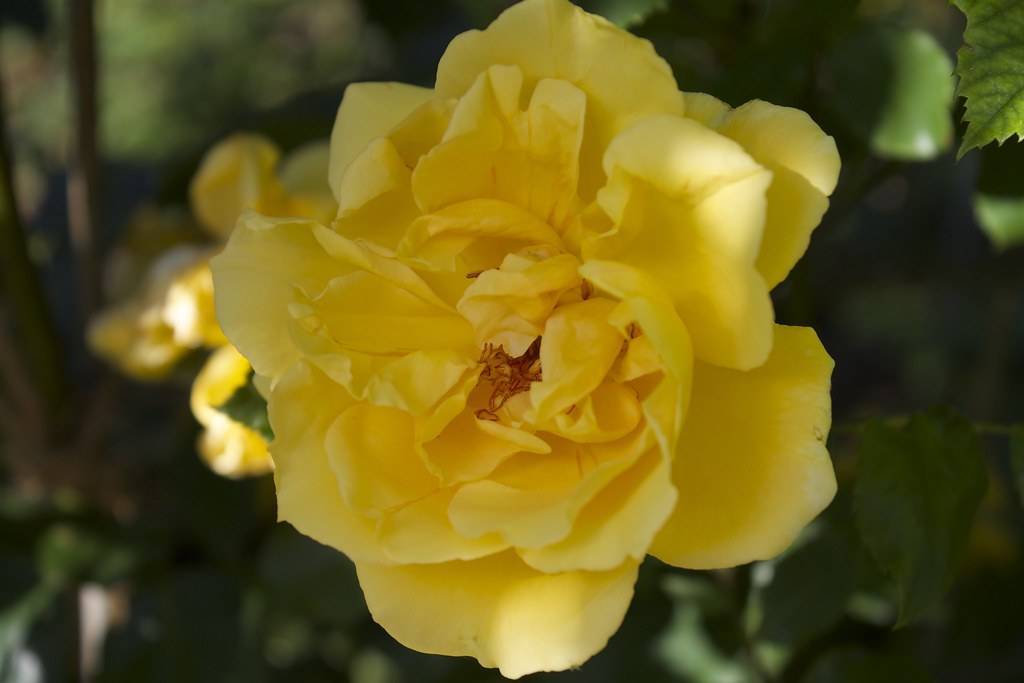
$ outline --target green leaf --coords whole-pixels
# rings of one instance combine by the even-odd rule
[[[870,422],[863,435],[854,494],[854,518],[860,534],[871,555],[888,577],[894,581],[899,604],[898,627],[920,617],[940,600],[950,585],[987,483],[980,443],[972,425],[964,419],[946,411],[936,410],[915,416],[902,428],[896,428],[879,421]]]
[[[964,38],[964,45],[958,53],[957,73],[960,78],[958,94],[966,98],[966,111],[964,117],[968,124],[958,155],[962,157],[969,150],[996,141],[1001,144],[1015,133],[1019,139],[1024,139],[1024,40],[1024,4],[1018,0],[953,0],[968,18]]]
[[[1024,243],[1024,174],[1020,173],[1024,165],[1024,144],[1001,146],[988,146],[981,151],[981,167],[973,200],[975,215],[980,226],[997,249],[1003,250]]]
[[[31,627],[53,603],[60,591],[60,586],[48,581],[42,581],[12,604],[0,611],[0,673],[7,665],[9,657],[23,644]]]
[[[667,0],[591,0],[577,3],[586,10],[603,16],[613,23],[625,28],[636,26],[642,23],[652,14],[657,11],[664,11],[668,6]]]
[[[974,198],[974,209],[978,221],[984,231],[998,249],[1003,250],[1024,242],[1024,197],[1017,198],[983,194],[977,194]]]
[[[259,393],[254,385],[251,373],[249,379],[223,404],[217,408],[230,418],[257,431],[268,441],[273,440],[273,432],[269,423],[266,401]]]
[[[761,592],[760,599],[763,617],[758,637],[772,642],[790,646],[797,645],[828,628],[841,619],[845,611],[847,600],[854,589],[857,569],[854,556],[845,539],[831,527],[825,527],[813,538],[784,556],[771,567],[771,581]]]
[[[932,159],[950,147],[953,139],[952,105],[954,101],[953,64],[940,45],[927,32],[871,24],[839,43],[829,54],[826,61],[828,90],[837,113],[855,133],[867,142],[873,152],[882,157],[900,160],[917,161]]]

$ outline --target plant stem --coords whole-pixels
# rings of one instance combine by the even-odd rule
[[[13,182],[13,155],[8,141],[2,83],[0,85],[0,279],[5,297],[4,305],[11,319],[11,331],[0,327],[0,335],[12,332],[17,342],[5,345],[13,354],[24,357],[37,392],[53,418],[57,415],[63,402],[65,385],[63,354],[49,306],[37,272],[29,257],[24,227],[18,211]],[[4,372],[4,378],[9,390],[18,381]],[[23,404],[30,399],[23,395],[19,401]],[[20,409],[27,410],[30,406],[22,405]]]
[[[100,224],[99,197],[99,172],[97,138],[97,72],[96,59],[95,8],[93,0],[72,0],[70,4],[70,70],[72,77],[74,112],[74,147],[69,159],[67,188],[70,241],[75,260],[78,280],[80,314],[84,323],[99,305],[99,275],[96,238],[97,228]]]

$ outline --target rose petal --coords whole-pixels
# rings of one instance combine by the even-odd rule
[[[676,456],[673,478],[680,495],[678,505],[656,540],[652,553],[669,564],[696,569],[727,567],[773,557],[785,549],[802,529],[831,501],[837,486],[825,443],[830,423],[829,385],[833,363],[811,329],[777,326],[774,352],[763,366],[748,372],[731,371],[699,363],[695,370],[693,399]]]
[[[621,623],[633,594],[638,564],[629,561],[609,572],[571,572],[549,575],[529,568],[513,554],[506,553],[468,562],[448,562],[439,564],[386,566],[357,562],[358,576],[372,617],[402,644],[422,652],[476,658],[483,666],[498,667],[505,677],[514,679],[538,671],[558,671],[577,666],[602,649]]]
[[[465,32],[451,41],[438,66],[436,88],[439,96],[459,97],[468,91],[481,73],[494,64],[513,64],[522,69],[526,91],[530,92],[535,84],[545,78],[565,80],[581,89],[587,96],[587,108],[580,162],[580,195],[589,200],[603,182],[599,159],[610,140],[633,121],[655,113],[682,114],[682,98],[668,64],[656,54],[651,43],[617,27],[600,17],[586,13],[565,0],[525,0],[506,10],[486,30]]]

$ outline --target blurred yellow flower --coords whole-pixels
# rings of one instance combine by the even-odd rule
[[[213,288],[208,262],[213,253],[209,247],[189,245],[176,247],[165,252],[153,262],[136,292],[120,304],[103,311],[92,320],[88,330],[88,341],[91,348],[126,374],[142,380],[163,379],[186,352],[205,346],[217,346],[227,343],[213,313]]]
[[[251,369],[247,361],[231,345],[225,345],[213,352],[193,383],[190,403],[193,414],[204,428],[198,442],[199,453],[213,471],[228,477],[236,477],[265,474],[273,468],[264,437],[249,427],[233,420],[219,409],[233,394],[248,381]]]
[[[208,151],[190,185],[189,193],[193,212],[202,225],[216,238],[225,239],[229,236],[240,214],[248,208],[273,216],[293,216],[329,221],[337,208],[324,178],[329,158],[329,146],[320,142],[311,143],[294,151],[282,161],[279,148],[266,138],[253,134],[239,133],[226,138]]]
[[[194,383],[191,404],[194,415],[204,428],[198,443],[199,452],[212,469],[229,477],[266,473],[272,466],[264,437],[218,410],[247,379],[251,371],[247,361],[228,344],[215,318],[209,260],[217,248],[201,246],[179,246],[156,258],[138,291],[97,316],[89,327],[90,348],[127,374],[140,379],[164,379],[181,357],[190,351],[202,348],[215,349]],[[193,214],[215,240],[226,238],[242,210],[253,208],[275,215],[329,220],[337,208],[326,181],[329,152],[327,143],[312,143],[291,153],[280,163],[280,150],[265,137],[237,133],[214,146],[205,156],[189,188]],[[138,218],[153,230],[171,220],[148,210]]]
[[[524,0],[487,28],[455,37],[441,60],[434,90],[391,83],[355,84],[346,90],[332,135],[329,180],[340,208],[331,224],[246,212],[213,266],[217,314],[226,333],[268,388],[279,515],[313,538],[342,550],[355,562],[370,612],[398,641],[423,652],[470,656],[510,677],[577,666],[601,649],[620,624],[631,598],[638,565],[648,553],[681,568],[727,567],[776,555],[831,501],[836,485],[825,443],[830,424],[829,382],[833,363],[811,329],[776,326],[769,293],[803,253],[835,187],[840,164],[834,143],[804,112],[756,101],[734,109],[706,95],[680,93],[668,66],[647,43],[562,0]]]

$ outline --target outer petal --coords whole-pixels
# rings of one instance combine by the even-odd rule
[[[439,63],[436,86],[438,94],[444,97],[458,97],[467,92],[478,76],[492,65],[516,65],[523,71],[527,93],[543,78],[566,80],[580,88],[587,96],[587,111],[581,157],[581,195],[590,199],[601,182],[600,157],[609,141],[632,121],[654,113],[682,114],[682,99],[670,68],[655,52],[650,43],[616,27],[602,18],[586,13],[565,0],[525,0],[509,8],[484,31],[471,31],[455,37]]]
[[[348,408],[338,417],[328,431],[326,441],[328,457],[335,473],[344,499],[350,507],[376,517],[385,511],[426,496],[439,488],[439,481],[425,468],[416,451],[414,418],[405,412],[394,408],[376,406],[366,403],[359,403]]]
[[[390,562],[379,546],[373,521],[355,512],[345,503],[335,475],[331,468],[325,446],[328,429],[340,413],[353,404],[353,400],[342,388],[330,381],[317,370],[300,361],[290,367],[273,389],[268,404],[268,412],[275,439],[270,447],[275,466],[274,476],[277,494],[279,520],[290,522],[301,532],[322,543],[335,547],[355,561]]]
[[[775,556],[791,543],[801,529],[829,504],[837,487],[825,443],[830,423],[830,379],[833,363],[811,329],[777,326],[774,352],[763,366],[748,372],[737,372],[699,363],[695,370],[693,398],[680,441],[672,478],[680,493],[677,507],[657,538],[651,552],[669,564],[696,569],[727,567]]]
[[[642,561],[654,537],[673,510],[677,496],[670,475],[670,463],[656,450],[651,450],[632,467],[613,481],[582,509],[568,538],[549,546],[520,551],[521,558],[531,566],[544,572],[557,572],[577,569],[595,571],[612,569],[630,558],[638,562]]]
[[[604,259],[622,262],[644,272],[669,294],[692,337],[695,354],[699,359],[726,367],[746,369],[762,364],[771,347],[773,312],[766,285],[754,266],[760,245],[765,215],[765,192],[772,176],[736,143],[692,121],[683,118],[661,116],[642,121],[614,139],[604,159],[611,180],[598,196],[598,202],[616,227],[583,243],[584,260]]]
[[[731,107],[727,104],[710,95],[702,93],[695,93],[685,92],[684,96],[686,117],[697,121],[710,128],[717,128],[726,115],[731,111]]]
[[[397,640],[408,647],[427,653],[475,657],[483,666],[498,667],[503,675],[513,679],[538,671],[559,671],[578,666],[602,649],[620,625],[632,596],[637,570],[636,562],[628,562],[610,572],[546,574],[530,569],[512,554],[501,554],[474,561],[388,567],[357,562],[358,575],[372,616]]]
[[[222,141],[208,151],[190,185],[190,198],[193,212],[204,226],[217,237],[227,238],[243,210],[252,209],[274,214],[285,198],[283,189],[275,175],[275,168],[281,153],[272,142],[261,136],[250,134],[236,134]]]
[[[835,143],[805,112],[756,100],[749,102],[734,110],[705,94],[687,94],[687,116],[695,118],[737,142],[755,159],[773,172],[773,180],[768,190],[768,202],[764,238],[756,265],[770,288],[782,281],[806,250],[812,231],[816,228],[828,206],[828,199],[837,183],[841,162]]]
[[[291,341],[288,330],[291,317],[288,306],[295,300],[296,290],[310,296],[320,292],[342,267],[325,253],[314,235],[315,222],[295,219],[272,219],[253,212],[245,212],[224,250],[210,262],[213,273],[217,317],[228,338],[252,364],[258,374],[276,378],[298,355]]]
[[[330,166],[328,177],[330,186],[339,204],[343,203],[342,180],[350,164],[375,139],[384,136],[418,107],[432,98],[434,93],[429,89],[398,83],[354,83],[347,87],[337,114],[330,141]]]

